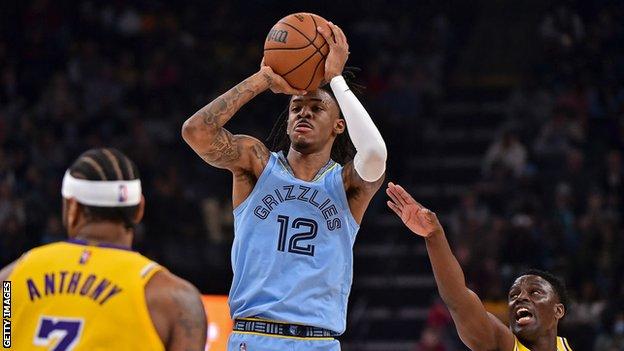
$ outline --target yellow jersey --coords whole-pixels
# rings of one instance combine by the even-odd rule
[[[561,337],[557,337],[557,351],[572,351],[571,347],[570,347],[566,338]],[[519,340],[515,337],[515,343],[514,350],[512,351],[529,351],[531,350],[521,344]]]
[[[145,286],[151,277],[163,268],[137,252],[105,245],[94,246],[82,241],[73,240],[46,245],[30,250],[18,260],[9,278],[12,286],[13,314],[12,345],[14,350],[86,351],[107,350],[164,350],[163,344],[150,317],[145,297]]]

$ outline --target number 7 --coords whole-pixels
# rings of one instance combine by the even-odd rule
[[[36,346],[46,346],[50,347],[55,340],[58,340],[52,351],[72,351],[77,345],[82,332],[84,321],[81,319],[57,317],[41,316],[35,334],[34,341],[33,341]]]

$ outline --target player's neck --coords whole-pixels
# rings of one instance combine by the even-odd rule
[[[524,346],[528,348],[533,351],[557,351],[557,333],[556,329],[552,330],[549,330],[532,341],[526,341],[520,340]]]
[[[77,234],[72,237],[72,239],[84,240],[91,243],[98,244],[107,244],[127,248],[131,248],[132,242],[132,230],[126,228],[122,225],[117,223],[101,221],[103,222],[94,222],[86,223],[77,230]]]
[[[329,162],[331,153],[331,148],[313,153],[302,153],[291,148],[290,149],[287,156],[288,162],[296,178],[307,181],[311,181],[317,174],[321,168]]]

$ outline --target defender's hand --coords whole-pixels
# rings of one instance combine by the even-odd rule
[[[349,46],[344,32],[336,25],[331,22],[327,22],[332,32],[330,32],[325,28],[321,27],[317,27],[318,32],[322,34],[329,46],[329,52],[325,64],[325,73],[324,82],[326,83],[336,76],[341,75],[349,55]]]
[[[300,90],[296,89],[289,85],[287,81],[282,77],[274,72],[270,67],[266,65],[263,58],[261,65],[260,71],[269,84],[270,90],[274,93],[281,93],[291,95],[302,95],[306,94],[306,90]]]
[[[418,235],[426,238],[437,232],[443,232],[442,227],[435,213],[423,207],[421,204],[414,200],[412,196],[399,185],[396,185],[390,182],[386,191],[387,195],[390,197],[391,201],[387,201],[387,205],[398,215],[406,226],[413,232]]]

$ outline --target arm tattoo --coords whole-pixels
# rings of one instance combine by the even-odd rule
[[[208,151],[200,155],[208,163],[216,165],[222,165],[238,159],[240,155],[240,147],[235,137],[228,131],[222,128],[217,134],[210,145]]]
[[[224,94],[219,97],[204,108],[200,112],[203,117],[203,123],[211,127],[222,127],[235,113],[242,105],[252,99],[258,92],[253,90],[247,79]]]
[[[252,148],[256,157],[256,158],[262,162],[266,162],[269,158],[269,153],[267,149],[264,145],[258,144],[254,144]]]
[[[268,84],[270,88],[272,86],[273,80],[271,76],[266,73],[263,73],[263,77]]]
[[[204,345],[206,334],[206,320],[203,307],[198,295],[189,291],[179,291],[173,293],[173,299],[177,308],[177,319],[175,324],[178,329],[177,338],[177,342],[180,346],[184,345],[184,348],[191,350]]]
[[[207,139],[207,144],[199,147],[203,152],[199,155],[207,162],[218,167],[226,167],[239,159],[241,154],[241,147],[238,142],[237,138],[223,127],[229,120],[243,105],[249,101],[259,93],[265,89],[267,83],[270,87],[271,81],[270,76],[263,74],[261,77],[253,76],[245,80],[234,87],[224,94],[220,96],[196,113],[193,118],[204,125],[206,131],[211,137]]]
[[[210,127],[221,127],[246,103],[262,91],[248,78],[234,87],[224,94],[219,97],[199,111],[204,124]],[[268,75],[264,74],[263,77],[266,82],[270,85],[271,83],[271,79]]]

